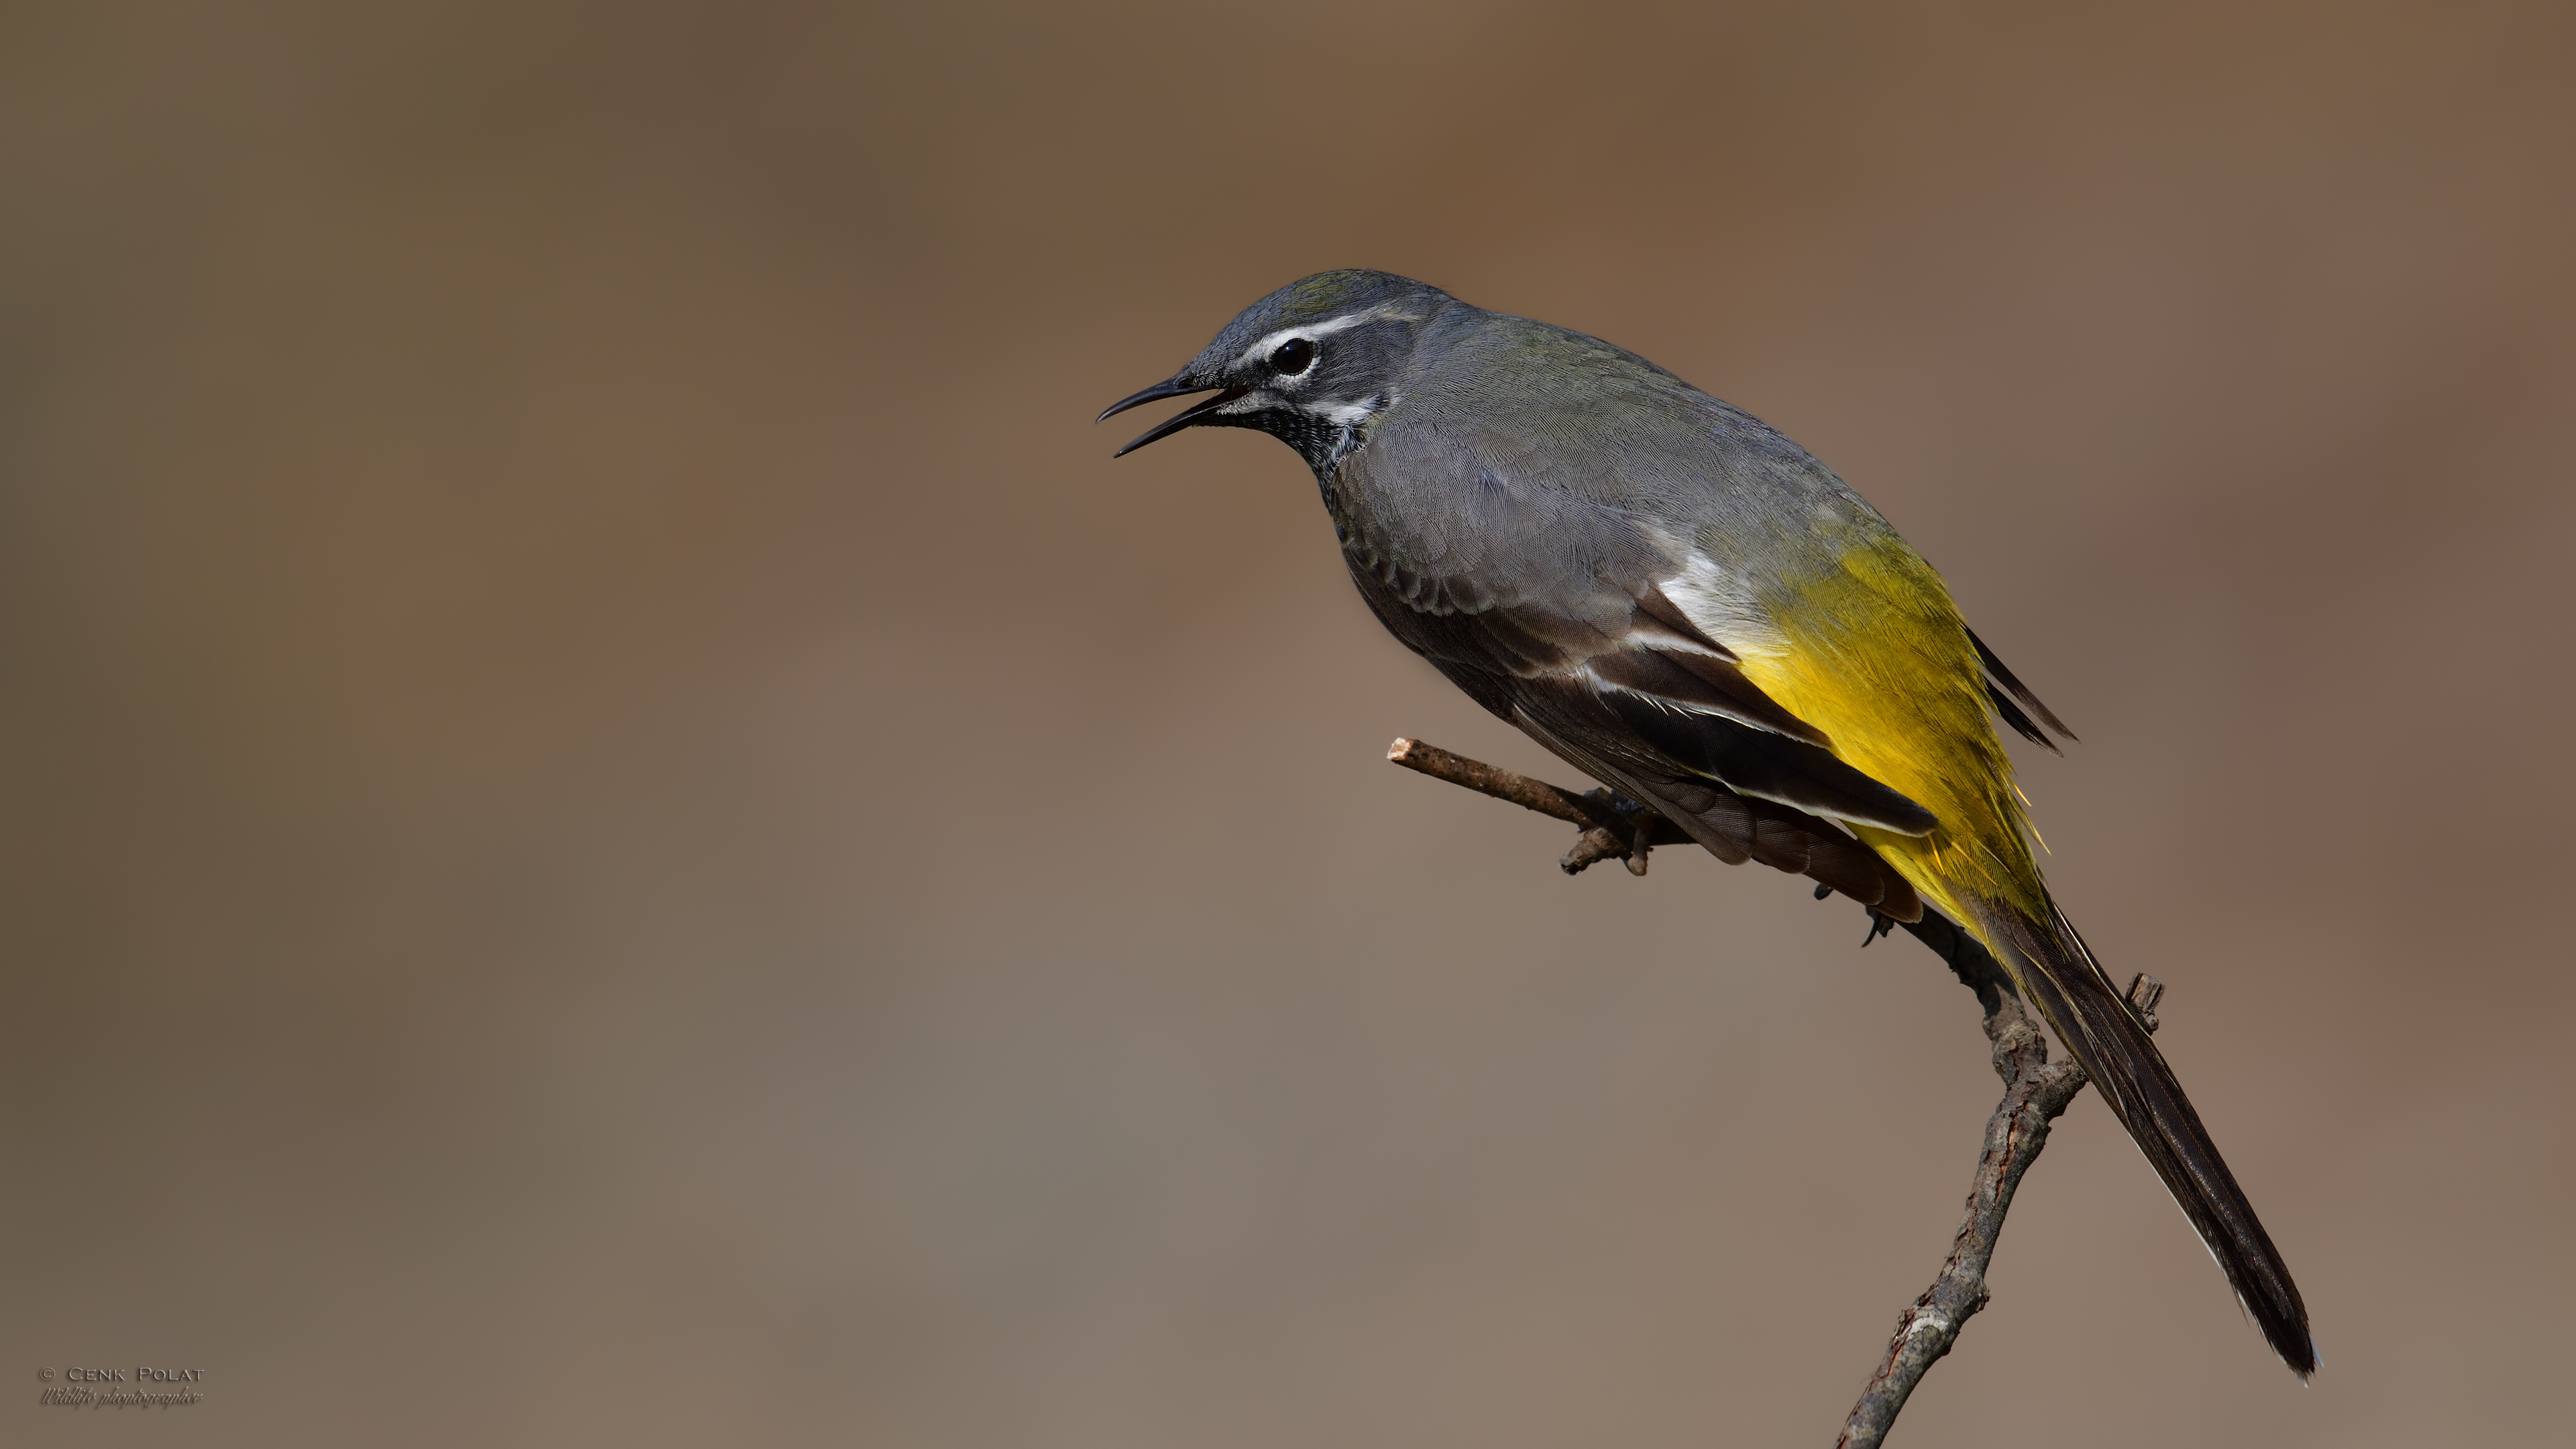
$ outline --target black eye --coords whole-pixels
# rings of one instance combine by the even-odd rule
[[[1313,365],[1317,350],[1313,342],[1303,338],[1294,338],[1283,343],[1271,353],[1270,361],[1275,371],[1282,376],[1293,376],[1303,374]]]

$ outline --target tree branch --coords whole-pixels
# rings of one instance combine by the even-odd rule
[[[2073,1062],[2050,1064],[2045,1038],[2027,1015],[2009,978],[1986,948],[1943,916],[1928,912],[1905,928],[1943,960],[1978,997],[1994,1069],[2006,1090],[1987,1124],[1983,1150],[1953,1247],[1931,1286],[1902,1314],[1885,1356],[1847,1419],[1836,1449],[1877,1449],[1921,1378],[1955,1343],[1966,1321],[1990,1301],[1984,1278],[2015,1191],[2046,1143],[2052,1124],[2088,1082],[2082,1067]],[[1571,875],[1602,859],[1621,858],[1635,875],[1643,875],[1652,845],[1688,843],[1689,837],[1659,813],[1605,789],[1580,794],[1402,737],[1388,751],[1391,762],[1575,825],[1582,832],[1559,866]],[[2141,973],[2127,994],[2152,1032],[2162,984]]]
[[[1856,1403],[1837,1442],[1837,1449],[1872,1449],[1881,1444],[1913,1390],[1932,1365],[1951,1350],[1967,1320],[1987,1305],[1986,1272],[2019,1182],[2045,1146],[2053,1123],[2088,1083],[2083,1067],[2071,1061],[2051,1065],[2043,1036],[2030,1020],[1990,955],[1945,920],[1946,933],[1976,950],[1947,956],[1955,971],[1979,996],[1994,1069],[2006,1088],[1986,1127],[1984,1147],[1952,1248],[1933,1284],[1901,1315],[1883,1360]],[[2140,973],[2127,993],[2152,1032],[2156,1023],[2153,1009],[2164,988],[2153,978]]]
[[[1560,868],[1570,876],[1603,859],[1622,858],[1633,875],[1646,875],[1648,852],[1654,844],[1691,844],[1691,838],[1663,815],[1602,787],[1580,794],[1411,739],[1399,737],[1390,747],[1388,759],[1405,767],[1575,825],[1582,829],[1575,846],[1559,861]]]

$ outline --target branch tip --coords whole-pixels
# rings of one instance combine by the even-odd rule
[[[2157,1030],[2159,1022],[2155,1009],[2165,990],[2164,984],[2156,978],[2142,972],[2136,975],[2124,996],[2135,1010],[2143,1026],[2151,1034]]]

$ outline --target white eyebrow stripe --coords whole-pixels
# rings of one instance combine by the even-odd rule
[[[1294,338],[1314,340],[1355,327],[1387,315],[1385,306],[1345,315],[1320,323],[1284,328],[1267,335],[1247,348],[1238,359],[1238,363],[1248,363],[1267,354],[1278,346]]]

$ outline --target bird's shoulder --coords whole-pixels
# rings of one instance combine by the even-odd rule
[[[1340,469],[1332,492],[1354,560],[1409,576],[1458,578],[1466,587],[1447,591],[1517,600],[1549,587],[1581,587],[1602,574],[1631,583],[1695,571],[1727,575],[1738,613],[1757,595],[1816,571],[1839,571],[1841,554],[1894,538],[1892,528],[1835,474],[1780,431],[1643,357],[1584,333],[1503,314],[1481,313],[1447,319]]]
[[[1499,313],[1454,318],[1418,354],[1367,438],[1379,471],[1420,476],[1428,502],[1472,471],[1487,488],[1555,495],[1649,515],[1669,525],[1788,529],[1823,508],[1879,522],[1843,480],[1792,439],[1759,418],[1636,353],[1571,329]]]

